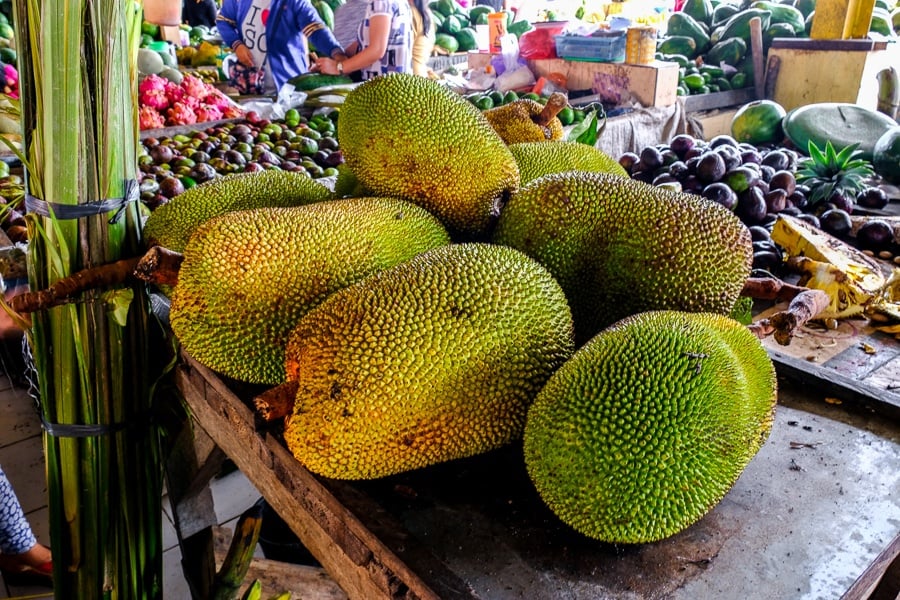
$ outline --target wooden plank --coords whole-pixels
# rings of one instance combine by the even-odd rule
[[[741,105],[757,98],[755,91],[753,87],[741,88],[741,89],[693,95],[684,97],[685,112],[696,112]]]
[[[432,589],[390,549],[378,539],[313,476],[290,455],[281,442],[270,435],[263,439],[256,431],[253,412],[209,370],[185,355],[176,373],[176,380],[197,422],[235,463],[329,573],[347,593],[350,598],[369,599],[384,598],[461,599],[474,597],[469,588],[444,567],[447,576],[435,578],[437,582],[452,582],[447,589]],[[441,564],[435,559],[431,565],[437,569]]]
[[[878,556],[846,592],[842,595],[841,600],[893,600],[900,597],[900,535],[898,535]]]
[[[805,386],[813,386],[828,396],[833,397],[857,407],[883,415],[900,422],[900,395],[886,390],[880,390],[860,380],[843,375],[833,369],[828,369],[768,348],[769,354],[775,364],[778,374],[792,379]]]
[[[877,42],[867,39],[845,39],[824,40],[801,38],[774,38],[769,49],[796,49],[812,51],[866,52],[885,49],[887,46],[887,42]]]

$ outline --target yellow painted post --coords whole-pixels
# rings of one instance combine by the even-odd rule
[[[815,39],[842,39],[845,24],[847,17],[850,0],[817,0],[816,6],[810,33],[810,38]]]
[[[843,39],[861,39],[867,37],[874,9],[875,0],[849,0],[848,9],[842,35]]]

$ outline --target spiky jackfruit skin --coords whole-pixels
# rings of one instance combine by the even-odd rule
[[[449,234],[433,216],[411,203],[395,199],[359,198],[324,202],[301,207],[262,209],[234,212],[216,217],[199,226],[187,246],[170,307],[171,327],[183,348],[199,362],[229,377],[251,383],[276,384],[284,381],[284,348],[291,331],[302,316],[330,294],[380,270],[406,260],[423,251],[449,243]]]
[[[560,520],[586,536],[611,543],[647,543],[670,537],[697,521],[722,499],[770,434],[774,417],[777,384],[773,364],[759,340],[744,326],[727,317],[711,313],[659,311],[634,315],[604,330],[582,347],[553,375],[530,408],[524,435],[524,453],[527,470],[542,499]]]
[[[287,420],[284,436],[288,446],[301,463],[316,474],[339,479],[372,479],[489,451],[520,437],[528,406],[549,377],[573,352],[571,317],[562,291],[549,273],[533,260],[512,248],[476,243],[439,247],[337,292],[299,321],[286,347],[286,377],[299,383],[293,415]]]
[[[550,270],[566,292],[573,310],[577,343],[583,343],[607,325],[637,312],[666,309],[730,314],[750,273],[753,251],[749,231],[734,214],[718,204],[698,196],[664,189],[613,174],[572,171],[538,177],[514,195],[502,213],[493,236],[494,242],[512,246],[533,257]]]
[[[487,120],[507,145],[529,142],[544,142],[561,140],[564,136],[564,129],[559,119],[554,116],[546,126],[540,126],[531,119],[540,115],[544,108],[543,104],[530,99],[520,99],[483,112]]]
[[[515,158],[520,172],[520,186],[524,186],[538,177],[549,174],[575,170],[593,172],[605,172],[629,178],[627,171],[613,158],[598,148],[581,143],[565,141],[561,141],[551,144],[540,142],[527,142],[509,145],[510,150]]]
[[[186,190],[152,212],[145,223],[143,233],[146,246],[158,245],[177,252],[183,252],[190,236],[200,224],[213,217],[233,211],[267,207],[283,207],[298,206],[330,199],[333,193],[325,186],[302,173],[272,169],[258,172],[229,174]]]
[[[362,186],[373,194],[405,198],[422,206],[437,216],[453,234],[462,239],[477,239],[489,229],[507,195],[518,187],[519,175],[515,161],[506,146],[475,106],[436,81],[409,74],[391,74],[366,81],[348,94],[342,106],[337,126],[337,135],[347,164]]]

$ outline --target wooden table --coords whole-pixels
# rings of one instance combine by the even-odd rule
[[[820,374],[818,382],[806,378],[803,370],[786,374],[810,387],[787,390],[772,437],[726,498],[698,523],[666,541],[634,547],[617,547],[584,539],[560,524],[539,501],[521,467],[520,449],[513,446],[485,455],[370,482],[332,482],[312,475],[288,453],[275,427],[259,422],[247,403],[259,390],[226,382],[184,354],[178,364],[176,378],[192,417],[193,435],[172,460],[180,475],[168,478],[177,524],[191,561],[185,567],[199,598],[213,571],[206,548],[206,530],[214,521],[204,487],[226,456],[236,464],[350,598],[506,599],[523,597],[622,598],[686,598],[729,597],[749,582],[765,597],[789,597],[785,587],[822,577],[802,573],[807,563],[831,568],[825,563],[840,556],[844,579],[826,583],[825,596],[849,599],[882,598],[873,592],[878,584],[896,590],[900,539],[891,527],[869,538],[865,551],[849,557],[841,539],[857,522],[869,518],[865,502],[878,501],[895,525],[900,514],[900,439],[894,394],[875,401],[865,390],[867,376],[848,396],[846,387],[835,391],[838,405],[822,400],[833,396],[809,392],[825,380],[837,386],[843,381]],[[891,481],[868,481],[873,471],[841,464],[860,448],[868,451],[875,446]],[[759,566],[768,552],[778,564]],[[839,352],[812,370],[826,368]],[[777,556],[786,550],[797,558]]]

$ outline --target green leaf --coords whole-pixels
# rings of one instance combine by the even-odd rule
[[[109,291],[104,293],[103,297],[109,304],[110,309],[109,314],[116,324],[123,327],[127,324],[127,316],[129,308],[134,298],[134,290],[130,287]]]

